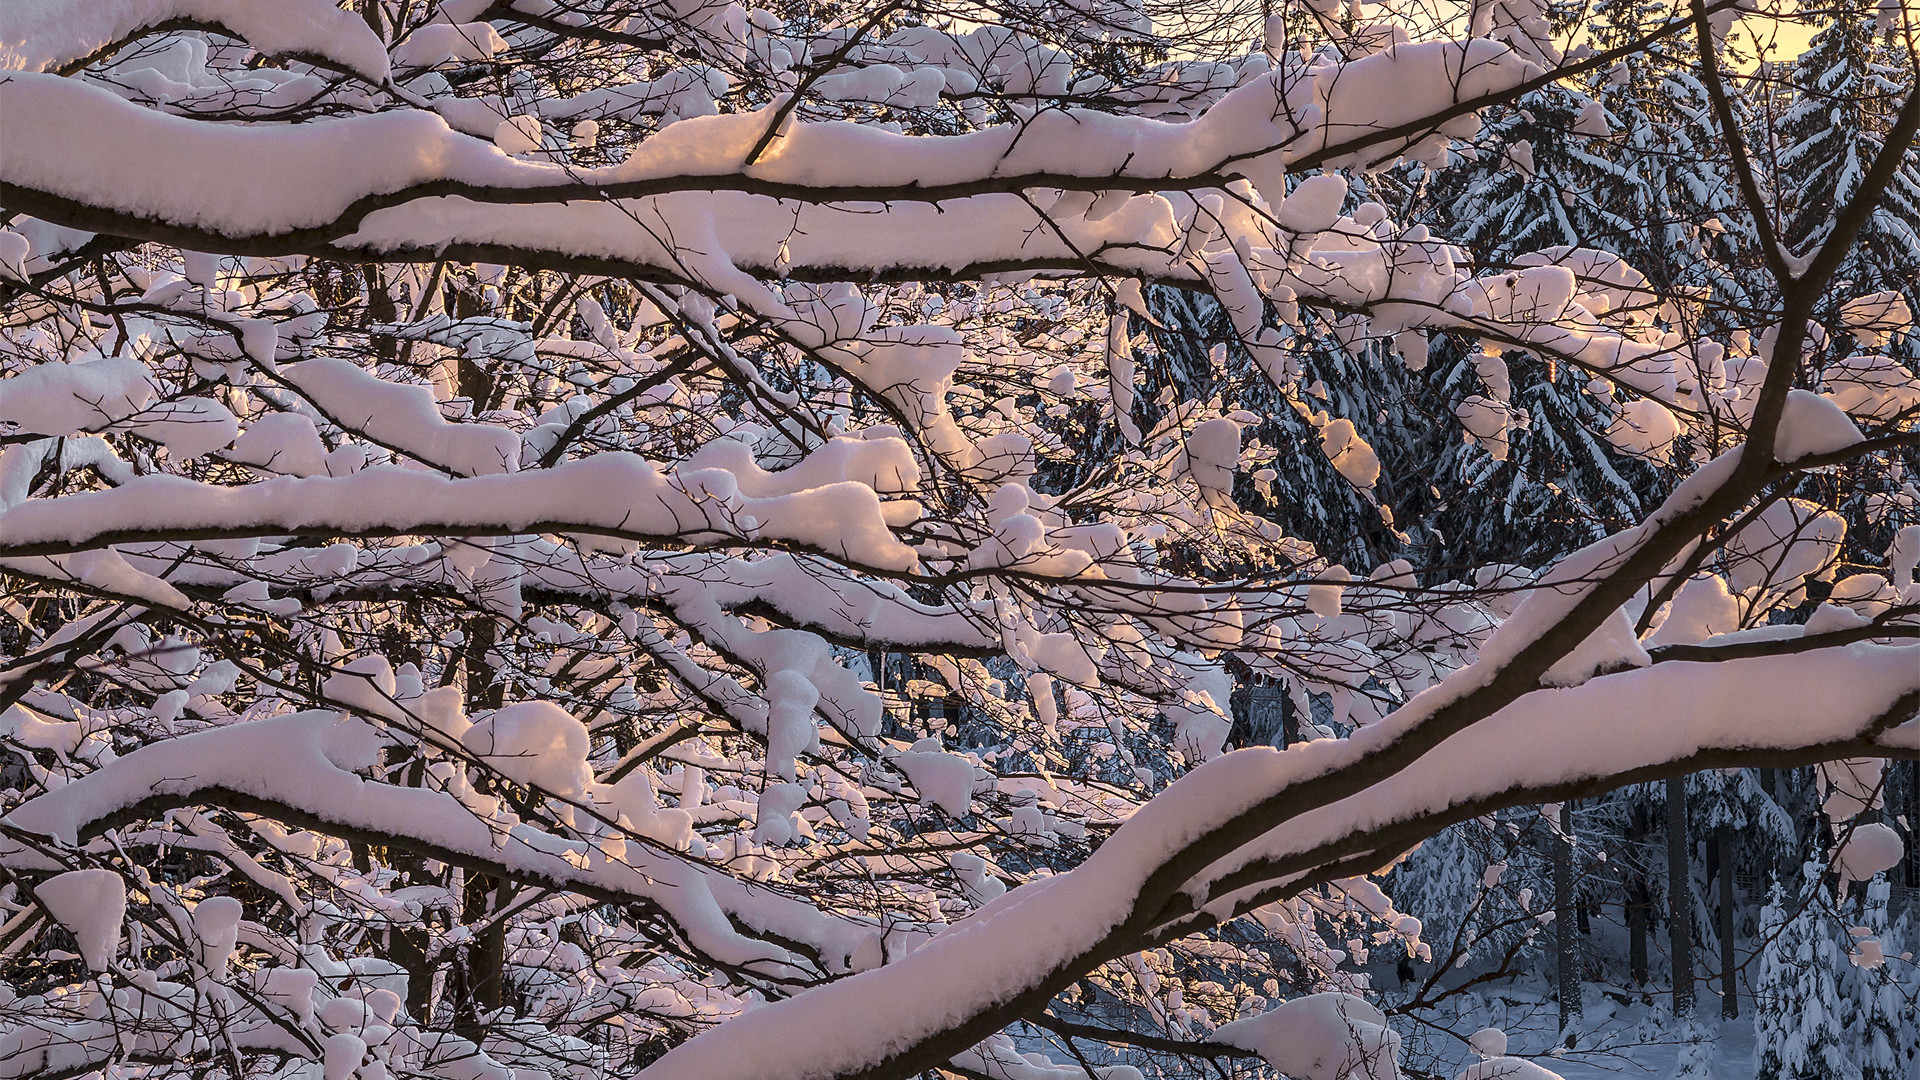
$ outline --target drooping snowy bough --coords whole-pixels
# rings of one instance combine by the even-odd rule
[[[1706,5],[1611,52],[1562,57],[1540,13],[1341,28],[1307,7],[1251,27],[1108,0],[998,8],[452,0],[332,6],[322,0],[15,0],[0,12],[0,757],[8,767],[0,832],[0,1076],[78,1075],[110,1065],[145,1075],[764,1078],[1133,1076],[1113,1053],[1268,1064],[1292,1077],[1393,1077],[1398,1041],[1349,964],[1361,941],[1421,953],[1420,926],[1368,878],[1448,822],[1704,768],[1920,753],[1920,525],[1798,622],[1768,625],[1851,558],[1844,519],[1803,478],[1912,446],[1920,379],[1868,349],[1912,322],[1896,293],[1824,303],[1834,271],[1896,162],[1877,161],[1818,249],[1782,257],[1771,308],[1725,323],[1604,251],[1561,247],[1490,268],[1374,199],[1382,174],[1443,170],[1491,106],[1673,37],[1709,41],[1731,4]],[[1655,510],[1547,567],[1424,567],[1395,524],[1383,454],[1301,380],[1304,354],[1332,346],[1369,365],[1424,369],[1431,350],[1468,348],[1477,388],[1444,423],[1498,460],[1527,415],[1512,401],[1507,363],[1523,356],[1589,373],[1615,413],[1605,437],[1686,477]],[[1249,492],[1310,456],[1378,516],[1378,562],[1350,568],[1250,507]],[[1164,317],[1167,289],[1216,301],[1230,332],[1201,374],[1174,378],[1167,359],[1199,331]],[[1260,682],[1299,703],[1293,746],[1250,746],[1235,688]],[[1907,99],[1887,145],[1912,141],[1920,100]],[[1317,438],[1274,442],[1276,408]]]

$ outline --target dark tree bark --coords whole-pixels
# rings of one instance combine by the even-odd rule
[[[1691,1015],[1694,1009],[1695,985],[1691,935],[1690,891],[1687,855],[1687,807],[1685,791],[1685,777],[1668,779],[1665,783],[1667,807],[1666,838],[1668,889],[1669,945],[1671,955],[1673,1011],[1676,1017]]]
[[[504,1001],[505,919],[495,919],[488,927],[475,935],[471,943],[461,950],[449,976],[453,1031],[478,1042],[485,1035],[484,1015],[500,1008]],[[509,900],[508,885],[488,875],[474,874],[465,880],[461,921],[469,925],[480,922],[499,910]]]
[[[464,949],[460,999],[456,1005],[456,1024],[479,1029],[478,1014],[500,1008],[504,1000],[505,919],[496,919]],[[503,705],[505,687],[495,681],[489,655],[497,640],[497,628],[493,617],[482,615],[467,620],[464,662],[466,683],[465,694],[470,709],[498,709]],[[462,921],[470,926],[503,909],[511,886],[486,874],[473,874],[466,879]]]
[[[1299,722],[1295,710],[1291,693],[1281,693],[1281,741],[1280,745],[1283,749],[1300,741]]]
[[[1722,1016],[1726,1019],[1736,1019],[1739,1014],[1737,995],[1734,941],[1734,878],[1732,829],[1723,823],[1715,829],[1718,869],[1718,912],[1722,993]]]
[[[1636,988],[1644,988],[1650,980],[1648,938],[1650,931],[1651,899],[1646,866],[1639,848],[1650,832],[1649,815],[1645,802],[1637,800],[1632,812],[1632,822],[1626,869],[1626,919],[1628,934],[1630,980]]]
[[[1920,887],[1920,859],[1916,859],[1916,845],[1915,824],[1920,822],[1920,761],[1909,761],[1894,764],[1905,780],[1901,787],[1901,811],[1894,821],[1904,840],[1904,857],[1896,872],[1896,880],[1909,889]]]
[[[362,267],[362,273],[367,286],[366,294],[367,302],[365,313],[367,323],[393,323],[399,321],[399,310],[388,290],[384,272],[378,264],[367,264]],[[371,340],[376,353],[383,362],[392,363],[397,355],[397,344],[392,337],[384,335],[374,335]]]
[[[456,362],[457,395],[469,399],[474,414],[482,413],[493,407],[496,397],[496,380],[493,374],[463,353]],[[482,313],[484,309],[477,299],[466,290],[456,287],[448,287],[445,293],[448,312],[456,320],[473,317]]]
[[[1553,839],[1553,877],[1555,893],[1555,936],[1559,1003],[1558,1016],[1562,1039],[1566,1039],[1570,1024],[1581,1016],[1581,982],[1576,941],[1572,867],[1573,843],[1571,807],[1569,802],[1561,802],[1558,819],[1561,835]]]

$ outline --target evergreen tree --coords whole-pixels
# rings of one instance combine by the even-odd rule
[[[1754,1011],[1759,1063],[1758,1080],[1863,1080],[1860,1068],[1851,1050],[1850,1011],[1843,999],[1838,980],[1847,960],[1828,911],[1819,863],[1809,861],[1803,869],[1803,883],[1793,898],[1776,882],[1761,921],[1762,940],[1766,942],[1760,958]]]
[[[1878,876],[1864,888],[1859,902],[1858,927],[1853,932],[1861,935],[1851,965],[1842,971],[1841,988],[1846,1002],[1852,1009],[1852,1022],[1847,1026],[1860,1040],[1857,1054],[1862,1080],[1906,1080],[1915,1047],[1916,1034],[1911,1004],[1905,1000],[1897,974],[1884,954],[1897,948],[1888,923],[1888,884],[1884,877]]]
[[[1612,421],[1611,406],[1589,392],[1593,373],[1512,352],[1503,355],[1513,414],[1504,461],[1477,447],[1452,443],[1430,471],[1436,480],[1430,534],[1431,556],[1444,563],[1526,562],[1544,552],[1568,551],[1604,534],[1670,489],[1671,479],[1652,463],[1623,453],[1603,438]],[[1525,254],[1556,249],[1590,248],[1619,253],[1643,220],[1620,193],[1632,187],[1591,101],[1571,88],[1555,85],[1522,97],[1512,108],[1493,112],[1467,159],[1432,180],[1430,221],[1461,241],[1480,266],[1507,266]],[[1463,347],[1449,339],[1436,342],[1429,379],[1451,406],[1476,393],[1500,397],[1481,377],[1477,343]],[[1397,508],[1410,533],[1416,519],[1405,505]]]
[[[1588,214],[1603,230],[1588,243],[1625,257],[1667,295],[1691,294],[1700,302],[1694,311],[1666,313],[1698,324],[1670,328],[1698,334],[1739,324],[1722,313],[1750,308],[1752,290],[1765,284],[1755,273],[1761,265],[1752,216],[1732,212],[1740,204],[1730,162],[1710,149],[1721,145],[1708,91],[1700,73],[1697,40],[1690,31],[1659,39],[1602,73],[1590,91],[1604,109],[1613,146],[1588,154],[1590,187],[1582,196],[1592,204]],[[1687,5],[1605,0],[1596,5],[1596,45],[1623,46],[1666,20],[1688,18]],[[1737,123],[1744,126],[1750,112],[1739,81],[1724,86]]]
[[[1797,60],[1791,73],[1796,97],[1779,124],[1781,191],[1790,196],[1783,240],[1793,252],[1804,255],[1815,249],[1832,228],[1833,210],[1854,198],[1869,168],[1886,143],[1886,134],[1892,115],[1911,88],[1910,66],[1902,53],[1876,39],[1877,27],[1872,11],[1844,4],[1830,10],[1832,19]],[[1886,289],[1900,291],[1912,306],[1920,309],[1920,280],[1912,270],[1920,261],[1920,150],[1909,146],[1901,169],[1876,205],[1836,279],[1851,283],[1851,295]]]
[[[1356,341],[1353,351],[1340,344],[1327,324],[1309,314],[1295,334],[1294,346],[1303,371],[1297,384],[1282,391],[1250,364],[1235,360],[1217,372],[1212,358],[1216,349],[1238,350],[1230,321],[1214,300],[1196,293],[1156,288],[1147,295],[1159,325],[1152,334],[1157,356],[1140,366],[1140,396],[1148,430],[1164,415],[1154,403],[1166,387],[1176,388],[1179,398],[1224,396],[1264,418],[1252,435],[1279,454],[1287,466],[1242,483],[1237,493],[1244,508],[1277,522],[1289,534],[1312,542],[1321,554],[1358,572],[1401,555],[1400,540],[1379,513],[1379,504],[1391,505],[1402,519],[1421,505],[1421,492],[1397,490],[1394,477],[1422,475],[1450,432],[1451,414],[1425,385],[1421,376],[1377,355],[1381,345]],[[1382,484],[1370,494],[1354,487],[1320,451],[1318,432],[1292,403],[1354,423],[1357,434],[1382,455]]]
[[[1706,770],[1689,778],[1688,795],[1693,806],[1695,835],[1718,842],[1723,832],[1727,835],[1733,867],[1746,869],[1765,879],[1772,869],[1801,849],[1790,815],[1762,788],[1756,769]],[[1729,920],[1739,927],[1739,911],[1722,911],[1716,892],[1702,880],[1698,892],[1711,902],[1696,906],[1694,920],[1704,953],[1726,955],[1725,931]],[[1749,920],[1744,926],[1749,933],[1753,926]]]
[[[1493,458],[1485,447],[1453,439],[1444,444],[1427,471],[1432,486],[1425,503],[1412,491],[1395,512],[1433,565],[1470,566],[1498,563],[1534,565],[1597,539],[1654,504],[1672,484],[1664,469],[1624,453],[1603,437],[1610,421],[1603,406],[1585,391],[1586,374],[1512,352],[1506,356],[1514,418],[1505,459]],[[1485,388],[1468,349],[1448,339],[1437,346],[1431,369],[1433,381],[1448,409]]]
[[[1450,221],[1451,235],[1484,263],[1496,265],[1520,254],[1561,244],[1611,249],[1636,226],[1631,219],[1589,196],[1596,177],[1621,168],[1588,148],[1601,130],[1582,117],[1588,98],[1558,83],[1521,97],[1513,107],[1490,114],[1485,127],[1463,162],[1436,178],[1434,196]]]
[[[1467,963],[1485,968],[1537,956],[1544,943],[1537,938],[1538,897],[1545,901],[1551,895],[1543,884],[1551,862],[1519,827],[1514,814],[1502,814],[1495,820],[1461,822],[1437,833],[1395,868],[1387,884],[1397,903],[1422,911],[1425,941],[1432,946],[1435,964]]]

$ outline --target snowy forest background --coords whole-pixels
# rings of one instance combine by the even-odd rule
[[[1907,1080],[1920,1053],[1920,733],[1920,331],[1920,52],[1910,3],[1803,5],[1763,57],[1773,18],[1752,5],[1494,0],[1479,4],[803,3],[324,0],[22,0],[0,7],[0,994],[0,1077],[988,1077],[994,1080],[1672,1076]]]

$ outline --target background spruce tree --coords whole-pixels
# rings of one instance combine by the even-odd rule
[[[1907,90],[1893,49],[1879,35],[1883,29],[1865,8],[1842,4],[1826,14],[1830,20],[1791,67],[1792,104],[1778,122],[1780,187],[1787,213],[1782,239],[1792,252],[1802,255],[1816,248],[1831,230],[1830,210],[1855,197],[1869,165],[1885,144],[1890,120]],[[1909,146],[1903,166],[1879,200],[1836,278],[1836,288],[1852,296],[1885,289],[1900,292],[1912,308],[1920,309],[1920,217],[1920,149]]]
[[[1798,892],[1790,894],[1776,882],[1761,921],[1761,937],[1767,944],[1761,953],[1754,1011],[1760,1080],[1863,1080],[1860,1066],[1854,1055],[1848,1025],[1852,1018],[1840,988],[1840,974],[1847,964],[1846,953],[1838,938],[1820,862],[1810,860],[1803,868]]]
[[[1873,880],[1857,887],[1851,906],[1856,913],[1851,932],[1859,936],[1852,962],[1841,971],[1841,990],[1854,1015],[1849,1027],[1860,1043],[1857,1050],[1862,1080],[1907,1080],[1917,1037],[1913,1020],[1913,1003],[1904,996],[1899,973],[1899,953],[1907,947],[1889,926],[1889,886],[1883,875]]]

